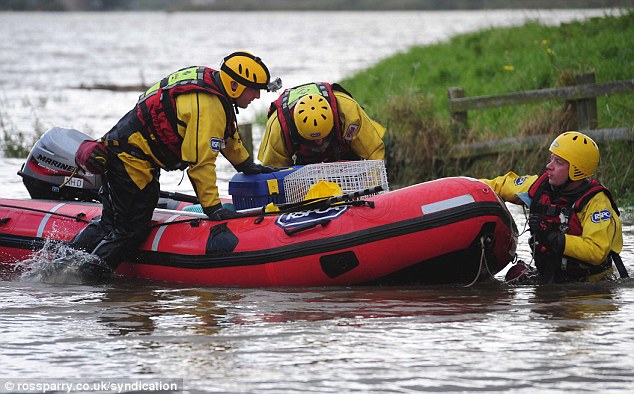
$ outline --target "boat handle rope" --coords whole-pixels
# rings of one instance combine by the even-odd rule
[[[0,207],[20,209],[27,211],[38,212],[66,218],[73,219],[79,222],[90,223],[90,221],[83,218],[87,215],[85,213],[81,212],[74,216],[72,215],[68,215],[41,209],[24,207],[5,204],[0,204]],[[9,217],[5,219],[10,219]]]
[[[76,221],[86,223],[90,223],[90,220],[84,219],[86,215],[85,213],[81,212],[74,216],[55,212],[51,212],[50,210],[46,210],[34,208],[24,207],[6,204],[0,204],[0,207],[10,208],[41,213],[49,214],[53,216],[57,216],[72,219]],[[197,218],[191,218],[193,219],[188,219],[166,223],[160,223],[154,224],[149,226],[150,228],[163,226],[172,224],[187,223],[192,224],[192,227],[197,227],[198,223],[202,220],[209,220],[211,219]],[[4,224],[12,218],[6,217],[8,218],[0,218],[0,224]],[[196,222],[195,224],[192,222]]]
[[[486,248],[486,244],[492,242],[492,237],[489,235],[482,235],[480,238],[480,242],[481,254],[479,266],[478,271],[476,276],[472,282],[462,287],[470,287],[475,284],[478,280],[483,270],[483,266],[485,267],[487,272],[492,279],[495,276],[491,272],[488,266],[488,261],[487,263],[485,252]]]

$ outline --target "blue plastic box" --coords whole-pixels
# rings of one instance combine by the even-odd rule
[[[300,166],[293,167],[285,168],[273,173],[248,175],[240,173],[235,174],[229,182],[229,186],[228,191],[232,198],[233,205],[236,210],[246,209],[264,206],[272,202],[276,204],[286,203],[283,178],[302,167]]]

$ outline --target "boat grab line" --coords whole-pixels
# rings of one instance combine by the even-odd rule
[[[47,210],[20,206],[14,205],[4,204],[0,204],[0,207],[10,208],[13,209],[17,209],[34,212],[45,213],[49,213],[49,214],[61,217],[73,219],[73,220],[86,223],[90,223],[91,222],[83,217],[87,216],[82,212],[76,215],[68,215],[64,214],[56,213],[51,210]]]

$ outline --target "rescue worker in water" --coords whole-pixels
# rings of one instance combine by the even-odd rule
[[[550,160],[546,166],[546,172],[541,175],[519,176],[512,172],[490,180],[482,179],[504,200],[517,204],[526,203],[529,207],[528,223],[531,234],[530,242],[538,275],[537,279],[542,283],[576,281],[595,281],[611,277],[614,263],[622,276],[628,276],[619,255],[623,247],[622,227],[616,202],[607,188],[591,177],[598,166],[600,157],[598,146],[590,137],[578,132],[564,132],[555,139],[550,146]],[[518,266],[510,268],[506,280],[514,280],[527,275],[526,266]]]
[[[266,128],[258,153],[258,159],[265,165],[280,167],[346,160],[383,160],[385,153],[383,138],[386,128],[370,118],[361,106],[353,99],[351,94],[339,85],[322,82],[301,85],[285,90],[270,106]]]
[[[69,246],[91,253],[94,257],[79,267],[82,274],[86,279],[97,280],[108,279],[128,252],[137,250],[138,245],[148,234],[150,221],[159,198],[160,187],[159,180],[160,170],[186,170],[205,214],[212,220],[221,220],[239,217],[238,213],[222,207],[216,183],[215,161],[219,153],[223,154],[239,173],[252,174],[273,172],[273,168],[254,163],[243,144],[238,133],[236,115],[238,108],[247,108],[252,101],[259,98],[261,90],[274,90],[280,79],[271,82],[269,71],[260,58],[246,52],[234,52],[225,57],[219,70],[199,66],[185,68],[169,75],[142,94],[134,108],[100,139],[105,149],[106,160],[102,166],[104,183],[101,192],[103,211],[101,218],[93,222],[73,238]],[[99,164],[99,149],[91,152],[90,164]]]

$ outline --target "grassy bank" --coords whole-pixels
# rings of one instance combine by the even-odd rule
[[[493,95],[570,85],[579,73],[594,72],[598,83],[634,78],[634,12],[630,11],[615,15],[564,24],[555,28],[532,22],[520,27],[492,29],[455,37],[448,42],[424,47],[415,47],[404,53],[388,58],[372,67],[341,82],[372,116],[388,127],[386,142],[388,151],[387,164],[390,181],[400,186],[444,176],[467,175],[478,177],[492,177],[512,170],[519,173],[541,173],[548,154],[547,148],[521,155],[502,155],[465,162],[450,161],[446,157],[447,150],[454,144],[467,141],[484,140],[523,135],[548,134],[557,135],[562,131],[576,129],[576,121],[560,102],[497,108],[469,112],[469,129],[465,138],[456,141],[449,132],[448,87],[464,87],[467,96]],[[600,145],[602,162],[596,176],[613,191],[620,203],[630,205],[634,204],[634,147],[632,143],[612,142]],[[634,123],[634,94],[597,98],[599,128],[632,127]]]

